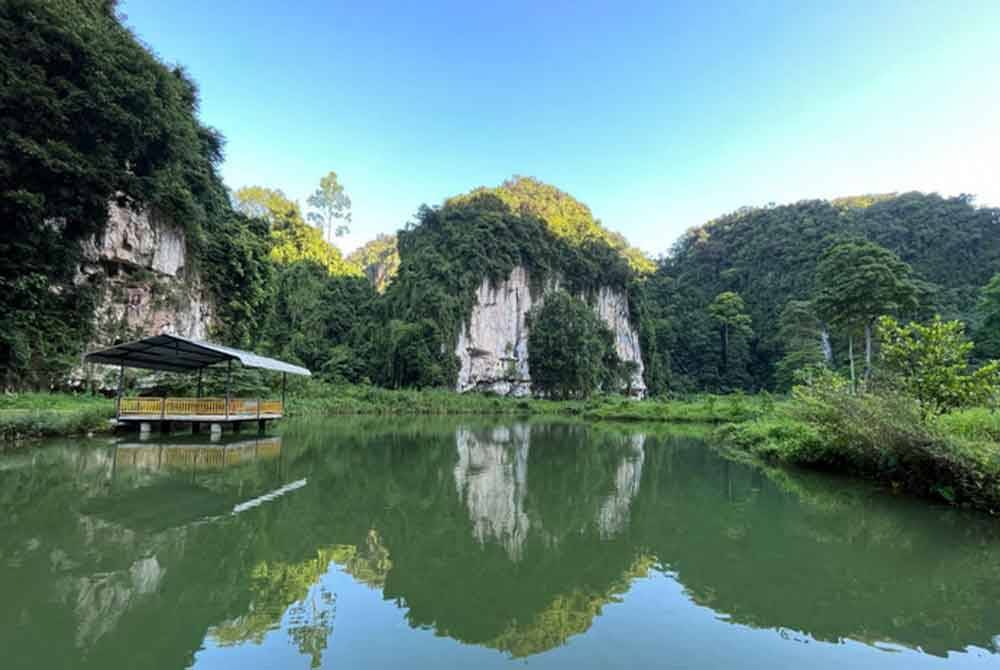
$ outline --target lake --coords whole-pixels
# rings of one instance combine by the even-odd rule
[[[995,668],[1000,666],[1000,521],[899,496],[849,479],[761,467],[724,456],[697,430],[525,420],[369,418],[287,422],[277,437],[229,436],[220,444],[182,438],[66,440],[0,453],[0,668],[508,668],[525,664],[539,668]]]

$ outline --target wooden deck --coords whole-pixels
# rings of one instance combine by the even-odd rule
[[[283,417],[283,400],[206,398],[119,398],[116,416],[120,426],[138,426],[141,436],[147,436],[154,428],[163,433],[170,433],[179,425],[189,424],[193,433],[199,433],[203,427],[209,428],[215,441],[222,432],[224,427],[238,433],[244,424],[256,422],[259,433],[264,433],[269,422]]]
[[[117,417],[120,421],[133,422],[153,422],[157,421],[223,423],[242,421],[281,419],[283,415],[283,404],[281,400],[243,399],[231,399],[227,402],[225,398],[120,398],[118,405]]]

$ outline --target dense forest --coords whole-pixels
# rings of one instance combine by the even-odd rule
[[[824,333],[832,337],[833,360],[837,365],[846,354],[848,330],[824,323],[812,302],[825,287],[816,283],[823,254],[844,241],[863,240],[886,250],[909,266],[915,286],[915,302],[902,309],[889,308],[905,317],[922,317],[937,314],[969,323],[974,335],[981,323],[976,310],[979,292],[1000,268],[1000,210],[975,207],[971,197],[944,198],[934,194],[906,193],[855,197],[742,210],[688,231],[662,260],[649,286],[650,305],[657,318],[664,347],[669,353],[675,389],[787,388],[791,380],[787,363],[821,357]],[[731,339],[728,360],[723,366],[719,316],[710,309],[717,299],[727,293],[738,295],[746,326]],[[856,272],[862,266],[849,264],[841,273]]]
[[[0,314],[0,377],[5,388],[59,386],[78,362],[80,351],[95,338],[91,316],[96,287],[79,278],[80,243],[107,225],[109,203],[156,211],[184,225],[193,266],[202,270],[219,312],[213,338],[303,363],[326,380],[403,387],[454,386],[457,367],[453,344],[482,280],[502,281],[516,265],[528,268],[536,289],[556,277],[566,293],[554,314],[535,314],[537,349],[580,351],[580,358],[536,360],[548,392],[569,397],[615,386],[623,373],[603,326],[579,310],[600,287],[613,287],[629,295],[630,319],[640,337],[647,386],[651,394],[788,388],[798,370],[820,362],[867,377],[874,347],[873,326],[879,316],[960,319],[980,343],[979,358],[1000,354],[995,333],[1000,314],[1000,280],[990,281],[1000,265],[1000,210],[975,206],[972,198],[917,193],[872,195],[741,210],[690,230],[656,262],[601,223],[584,203],[557,188],[530,177],[518,177],[420,208],[396,235],[382,235],[345,258],[335,244],[351,223],[349,195],[334,171],[323,177],[304,207],[273,186],[255,185],[228,190],[217,173],[224,146],[221,134],[198,121],[198,90],[182,68],[164,65],[123,26],[113,0],[11,0],[0,5],[0,34],[3,38],[0,134]]]

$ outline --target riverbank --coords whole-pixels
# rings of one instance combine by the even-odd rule
[[[699,395],[682,398],[637,400],[616,396],[600,396],[585,400],[556,401],[533,398],[515,398],[473,393],[462,394],[440,389],[412,390],[392,390],[373,386],[324,384],[319,382],[310,382],[295,391],[288,404],[288,416],[391,415],[450,415],[469,414],[492,415],[547,415],[572,416],[591,420],[693,423],[717,423],[749,420],[768,410],[771,403],[763,396],[731,395]]]
[[[790,400],[778,404],[769,412],[745,421],[729,424],[717,431],[721,440],[769,463],[796,466],[851,475],[881,482],[892,489],[948,503],[974,508],[993,514],[1000,513],[1000,412],[984,407],[964,408],[941,414],[929,414],[915,399],[893,394],[851,394],[844,392],[811,393],[805,390]]]
[[[557,401],[529,398],[512,398],[470,393],[462,394],[440,389],[414,390],[395,390],[359,385],[333,385],[310,381],[293,390],[288,399],[286,413],[287,417],[410,415],[557,416],[581,418],[592,421],[627,421],[711,424],[749,420],[763,413],[771,405],[759,396],[734,395],[730,396],[699,395],[681,399],[636,400],[615,396],[576,401]],[[110,420],[114,415],[114,400],[84,395],[45,393],[24,393],[0,397],[0,440],[7,442],[36,438],[79,435],[110,430]]]
[[[0,394],[0,443],[37,438],[80,435],[110,430],[110,421],[114,416],[114,401],[98,396],[46,393]]]

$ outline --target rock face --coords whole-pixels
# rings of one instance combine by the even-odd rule
[[[525,396],[531,394],[531,382],[528,358],[528,339],[527,314],[534,306],[542,303],[546,294],[558,288],[558,279],[547,283],[539,295],[531,295],[528,271],[520,266],[514,268],[508,279],[494,286],[485,278],[476,292],[476,303],[467,322],[463,324],[457,339],[455,353],[461,361],[456,390],[463,392],[472,390],[493,392],[502,395]],[[624,361],[636,363],[637,367],[627,390],[630,394],[641,397],[645,394],[642,360],[638,334],[629,321],[629,308],[627,294],[603,286],[591,305],[612,331],[618,356]]]
[[[202,279],[188,264],[186,235],[183,228],[151,211],[136,211],[111,204],[107,226],[103,232],[85,241],[82,246],[83,258],[77,279],[78,283],[90,282],[101,286],[101,291],[94,317],[96,326],[95,346],[166,332],[196,339],[207,339],[208,332],[216,318],[216,310]]]

